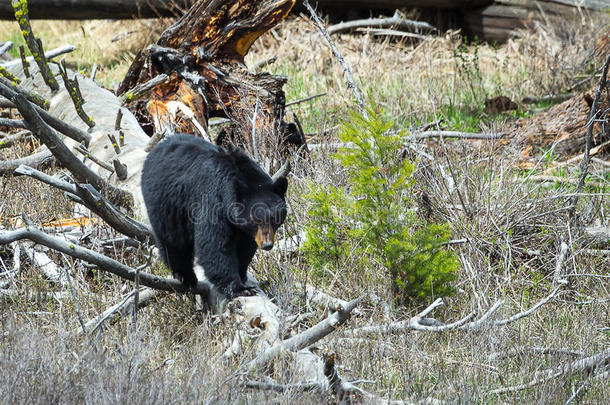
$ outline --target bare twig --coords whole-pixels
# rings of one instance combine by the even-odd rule
[[[169,77],[165,74],[160,74],[146,82],[138,85],[131,89],[124,92],[119,98],[121,104],[125,104],[133,101],[149,93],[154,88],[158,85],[166,81]]]
[[[108,320],[114,317],[116,319],[121,314],[129,313],[135,304],[134,297],[136,293],[136,289],[134,289],[118,303],[109,308],[97,317],[89,321],[85,324],[86,328],[90,330],[89,334],[93,334],[97,330]],[[158,290],[147,288],[142,288],[139,292],[139,297],[137,305],[139,309],[149,304],[152,299],[163,293]]]
[[[82,154],[85,158],[89,159],[93,162],[111,173],[114,173],[114,168],[100,159],[90,154],[90,153],[86,148],[81,145],[77,145],[73,148],[77,151]]]
[[[68,79],[68,71],[65,64],[65,59],[62,59],[61,64],[57,65],[61,76],[63,80],[65,88],[69,95],[72,101],[76,111],[78,115],[85,124],[90,128],[92,128],[96,125],[93,119],[84,111],[83,106],[85,102],[81,93],[79,84],[78,83],[78,79],[76,74],[74,75],[74,79]]]
[[[404,140],[416,139],[439,138],[452,138],[467,139],[488,140],[492,140],[499,139],[507,135],[506,133],[473,133],[454,131],[416,131],[418,132],[413,132],[411,136],[407,136]]]
[[[298,104],[306,102],[317,98],[322,97],[327,95],[327,92],[324,92],[320,93],[310,96],[298,100],[292,101],[290,102],[285,105],[287,107]]]
[[[252,70],[256,72],[269,65],[275,63],[277,59],[277,55],[273,55],[269,57],[268,57],[257,62],[252,66]]]
[[[491,394],[501,394],[519,391],[533,387],[542,383],[559,377],[567,373],[575,374],[576,373],[588,373],[603,365],[610,363],[610,349],[609,349],[585,358],[574,361],[566,365],[561,366],[544,370],[536,373],[537,377],[527,383],[509,387],[501,388],[490,391]]]
[[[488,357],[489,361],[497,361],[522,355],[530,353],[546,355],[550,354],[555,355],[566,355],[570,356],[581,357],[585,356],[585,352],[568,349],[556,348],[534,347],[519,347],[512,350],[504,352],[499,352],[493,353]]]
[[[116,139],[116,138],[113,134],[109,133],[107,135],[112,145],[114,150],[117,155],[120,155],[121,151],[120,146]]]
[[[365,106],[364,99],[357,85],[356,84],[350,69],[329,34],[320,18],[307,0],[303,0],[303,3],[309,12],[316,26],[320,32],[325,38],[329,44],[335,56],[341,65],[348,81],[348,85],[353,91],[357,100],[359,108],[364,117],[368,118]]]
[[[547,303],[555,297],[559,291],[561,287],[557,287],[552,291],[550,295],[542,299],[536,304],[527,310],[514,315],[509,318],[492,322],[492,326],[503,326],[521,319],[530,315],[534,312],[539,308]]]

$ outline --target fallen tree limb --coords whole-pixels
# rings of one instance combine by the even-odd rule
[[[504,302],[501,300],[497,302],[476,321],[467,322],[475,316],[474,312],[467,315],[458,321],[448,324],[426,317],[430,312],[445,304],[441,298],[436,300],[429,306],[417,315],[407,320],[395,322],[383,325],[374,325],[357,328],[344,332],[344,335],[355,336],[360,336],[370,334],[379,334],[384,335],[391,334],[402,333],[406,330],[413,330],[429,332],[444,332],[457,329],[462,330],[477,330],[485,325],[496,326],[503,326],[528,316],[555,297],[560,289],[559,286],[549,295],[527,310],[514,315],[507,319],[492,321],[488,320]]]

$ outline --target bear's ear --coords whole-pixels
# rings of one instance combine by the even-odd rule
[[[274,192],[282,197],[284,197],[287,190],[288,183],[286,177],[282,176],[275,180],[274,184],[273,185]]]

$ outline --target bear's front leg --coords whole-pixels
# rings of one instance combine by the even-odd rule
[[[257,294],[257,286],[248,285],[242,278],[240,274],[239,259],[234,249],[214,248],[209,244],[197,248],[195,254],[195,272],[199,278],[202,269],[206,278],[221,292],[230,299],[240,296],[252,296]]]

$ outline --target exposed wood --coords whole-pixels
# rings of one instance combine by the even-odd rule
[[[149,46],[143,55],[134,61],[134,69],[130,69],[130,78],[139,75],[138,84],[147,82],[156,76],[164,74],[169,77],[165,82],[156,86],[144,112],[135,104],[127,105],[143,116],[149,115],[157,133],[186,132],[207,137],[208,119],[214,116],[229,117],[233,123],[226,138],[249,151],[254,156],[254,150],[259,151],[262,158],[260,163],[268,170],[279,167],[280,163],[275,145],[283,138],[285,97],[282,87],[286,81],[287,77],[264,74],[252,74],[244,65],[244,57],[252,44],[257,38],[286,17],[296,0],[264,1],[256,2],[243,0],[221,1],[200,1],[163,33],[156,45]],[[131,80],[130,86],[136,84]]]

